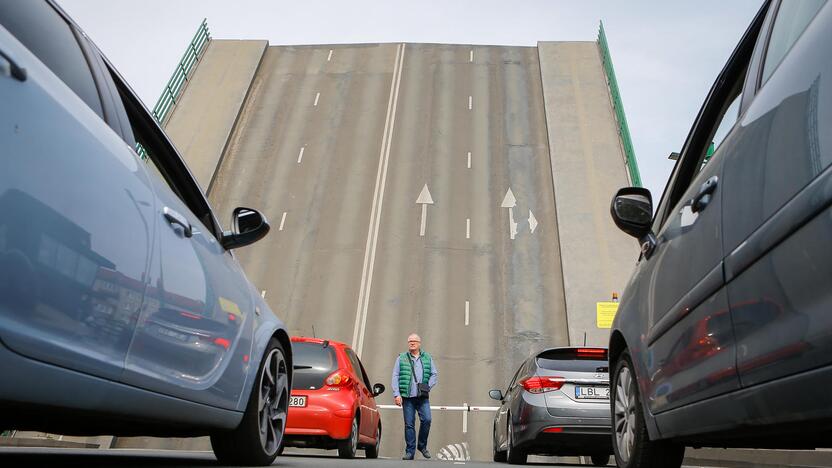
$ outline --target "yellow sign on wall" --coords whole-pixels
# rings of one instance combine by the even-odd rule
[[[618,309],[619,303],[617,302],[596,302],[596,324],[598,328],[605,329],[610,329]]]

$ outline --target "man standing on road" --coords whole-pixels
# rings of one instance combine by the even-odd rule
[[[426,459],[432,458],[427,446],[428,437],[431,423],[429,392],[437,383],[438,370],[430,354],[421,350],[421,338],[415,333],[408,336],[408,352],[400,353],[393,368],[392,381],[392,386],[395,403],[403,409],[406,449],[403,460],[412,460],[417,448]],[[420,425],[417,446],[415,427],[415,412],[419,413]]]

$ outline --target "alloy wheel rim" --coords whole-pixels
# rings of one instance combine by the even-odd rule
[[[507,448],[506,452],[508,457],[511,457],[513,440],[513,430],[511,422],[509,416],[507,426],[508,426],[507,431]]]
[[[376,443],[375,445],[377,453],[380,447],[381,435],[381,426],[378,426],[376,432]]]
[[[622,366],[619,371],[616,383],[616,393],[614,403],[614,420],[616,443],[618,450],[619,457],[625,462],[629,461],[634,443],[635,435],[635,392],[633,386],[633,381],[630,369],[626,366]]]
[[[288,378],[286,361],[280,349],[274,349],[265,357],[263,371],[260,379],[258,405],[258,417],[261,447],[268,456],[276,454],[282,442],[285,428],[288,406]]]
[[[358,438],[358,427],[357,420],[353,420],[351,435],[351,441],[350,439],[351,444],[351,448],[353,453],[357,452]]]

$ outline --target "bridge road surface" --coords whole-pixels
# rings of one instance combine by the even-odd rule
[[[430,397],[434,405],[497,405],[487,395],[489,388],[505,388],[520,363],[534,350],[568,343],[547,134],[536,48],[405,44],[405,45],[268,47],[209,195],[212,203],[226,219],[235,205],[261,209],[272,223],[272,233],[257,244],[236,251],[247,273],[294,335],[315,335],[351,343],[361,357],[372,381],[390,385],[391,366],[412,330],[422,334],[424,348],[433,354],[440,372],[439,384]],[[473,459],[490,460],[493,413],[469,413],[466,427],[461,412],[434,411],[429,448],[438,455],[446,445],[457,444]],[[382,457],[400,457],[404,449],[401,412],[383,408]],[[433,203],[416,204],[426,185]],[[377,398],[379,404],[392,404],[391,391]]]

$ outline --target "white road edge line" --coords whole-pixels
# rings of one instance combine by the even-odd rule
[[[303,156],[305,150],[305,146],[303,147],[301,147],[297,161],[297,164],[301,164]]]
[[[279,227],[279,231],[282,231],[284,228],[285,221],[287,216],[287,212],[284,211],[282,215],[281,221]]]
[[[385,125],[380,153],[379,163],[367,239],[356,315],[356,319],[352,343],[352,347],[359,357],[362,355],[363,344],[372,279],[380,219],[386,182],[387,171],[399,91],[402,73],[404,55],[406,44],[399,44],[396,54]]]
[[[328,62],[331,61],[332,56],[333,52],[332,48],[331,50],[330,48],[327,60]]]
[[[469,324],[469,318],[470,306],[470,302],[466,300],[465,303],[465,326],[468,326]]]
[[[471,167],[471,151],[467,152],[467,168],[470,169]]]
[[[473,96],[469,95],[468,104],[468,109],[471,110],[472,110],[472,97]]]
[[[466,221],[466,239],[470,239],[470,218],[467,218]]]
[[[317,107],[319,101],[320,93],[321,92],[317,92],[316,95],[313,105],[315,107]]]

